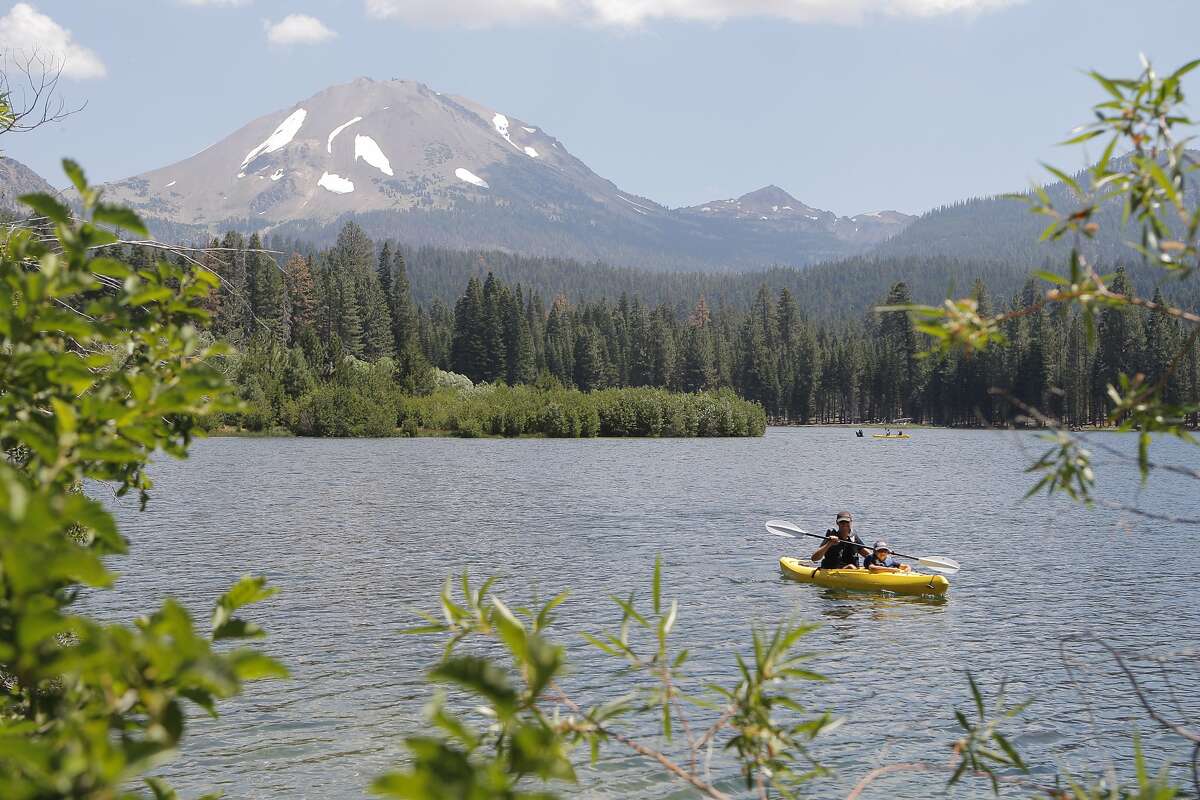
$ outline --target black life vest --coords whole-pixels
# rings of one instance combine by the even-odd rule
[[[840,569],[852,564],[857,567],[861,565],[858,550],[866,546],[864,542],[856,535],[852,535],[851,539],[833,546],[826,552],[820,563],[820,569]],[[829,535],[836,535],[834,531],[829,531]]]

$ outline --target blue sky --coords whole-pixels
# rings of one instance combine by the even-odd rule
[[[94,181],[120,178],[186,158],[262,114],[282,109],[328,86],[362,76],[421,80],[439,91],[460,94],[544,128],[600,174],[626,189],[675,207],[731,196],[774,182],[809,204],[844,214],[887,208],[916,213],[963,197],[1018,189],[1039,174],[1038,159],[1075,168],[1085,160],[1081,150],[1054,147],[1099,98],[1082,69],[1132,75],[1143,51],[1165,70],[1200,56],[1200,3],[1195,0],[731,0],[36,0],[21,4],[0,0],[0,48],[11,50],[39,37],[68,55],[61,95],[87,109],[53,126],[0,141],[2,149],[60,185],[59,157],[80,159]]]

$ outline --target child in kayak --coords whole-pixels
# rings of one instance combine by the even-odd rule
[[[875,542],[872,553],[864,558],[863,567],[873,573],[886,572],[894,573],[911,571],[911,567],[907,564],[903,564],[891,556],[891,551],[887,542],[882,540]]]

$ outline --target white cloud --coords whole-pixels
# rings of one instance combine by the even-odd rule
[[[469,28],[487,27],[498,24],[530,22],[567,17],[571,9],[580,0],[506,0],[502,3],[495,0],[366,0],[366,11],[369,16],[377,18],[394,18],[412,22],[452,25]]]
[[[184,5],[201,7],[206,6],[214,6],[235,7],[247,4],[251,0],[179,0]]]
[[[81,79],[100,78],[107,74],[106,67],[95,53],[74,41],[71,33],[48,16],[39,12],[29,4],[21,2],[14,5],[7,15],[0,17],[0,49],[17,58],[41,58],[49,69],[60,69],[64,77]]]
[[[489,0],[365,0],[368,15],[378,18],[396,18],[408,21],[475,27],[556,19],[621,27],[633,27],[655,20],[677,20],[719,23],[741,18],[769,18],[801,23],[830,23],[853,24],[878,16],[929,17],[955,13],[973,13],[1017,5],[1025,0],[510,0],[500,3]]]
[[[337,36],[336,32],[330,29],[317,18],[302,14],[291,14],[276,23],[266,23],[268,41],[272,44],[279,45],[304,44],[314,44],[324,42]]]

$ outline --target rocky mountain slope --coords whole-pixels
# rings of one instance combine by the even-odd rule
[[[20,205],[16,199],[22,195],[32,193],[42,193],[57,194],[53,187],[35,172],[20,162],[8,157],[0,157],[0,210],[19,210]]]

